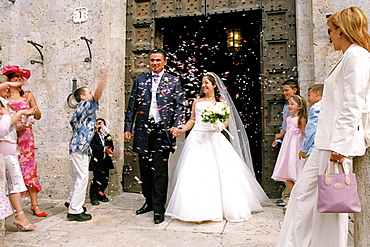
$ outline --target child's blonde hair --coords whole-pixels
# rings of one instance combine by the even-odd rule
[[[323,92],[324,84],[315,84],[309,88],[308,91],[315,92],[319,91],[321,96],[323,95]]]
[[[298,120],[298,127],[301,127],[302,125],[302,120],[304,120],[306,124],[307,120],[307,104],[305,98],[301,96],[297,95],[293,95],[290,99],[294,100],[298,105],[300,107],[301,105],[301,109],[299,109],[298,114],[299,119]]]
[[[4,75],[0,74],[0,83],[7,82],[9,81],[8,77]]]

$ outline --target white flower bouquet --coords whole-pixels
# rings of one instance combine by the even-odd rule
[[[201,114],[202,120],[202,122],[209,123],[211,123],[216,130],[217,132],[221,132],[225,127],[224,123],[230,116],[230,111],[225,101],[218,102],[214,101],[213,100],[212,104],[207,105],[204,110]]]

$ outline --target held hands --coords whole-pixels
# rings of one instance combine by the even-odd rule
[[[170,133],[171,133],[173,137],[177,137],[181,135],[183,132],[183,130],[179,128],[175,127],[171,127],[173,128],[170,128]]]
[[[278,148],[278,144],[281,144],[281,139],[275,139],[272,144],[272,147],[277,148]]]
[[[281,138],[283,138],[286,132],[287,131],[281,131],[280,133],[276,134],[275,135],[275,140],[272,144],[272,147],[277,147],[278,143],[281,143]]]
[[[170,133],[171,133],[173,137],[177,137],[181,135],[183,132],[183,130],[179,128],[175,127],[171,127],[173,128],[170,128]],[[130,140],[131,138],[131,132],[127,131],[125,132],[124,133],[124,137],[126,140]]]
[[[278,143],[275,139],[272,144],[272,147],[276,147]]]

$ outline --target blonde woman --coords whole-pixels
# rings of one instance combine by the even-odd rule
[[[333,44],[334,50],[342,51],[343,55],[326,78],[320,114],[316,132],[315,147],[304,167],[293,189],[277,244],[278,247],[305,247],[309,246],[322,247],[347,247],[348,225],[348,215],[344,213],[318,213],[317,208],[317,175],[322,174],[329,161],[339,172],[337,163],[343,163],[348,172],[352,170],[352,160],[354,156],[363,156],[366,148],[362,123],[362,112],[365,107],[365,98],[370,96],[366,94],[370,80],[370,37],[368,31],[368,20],[363,10],[355,7],[350,7],[334,14],[327,20],[329,39]]]

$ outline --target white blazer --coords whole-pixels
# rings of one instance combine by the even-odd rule
[[[370,82],[370,53],[365,49],[357,45],[352,44],[346,51],[329,74],[325,81],[321,109],[316,133],[315,144],[318,149],[334,151],[346,156],[363,156],[366,150],[362,121],[364,108],[366,110],[365,100]]]

